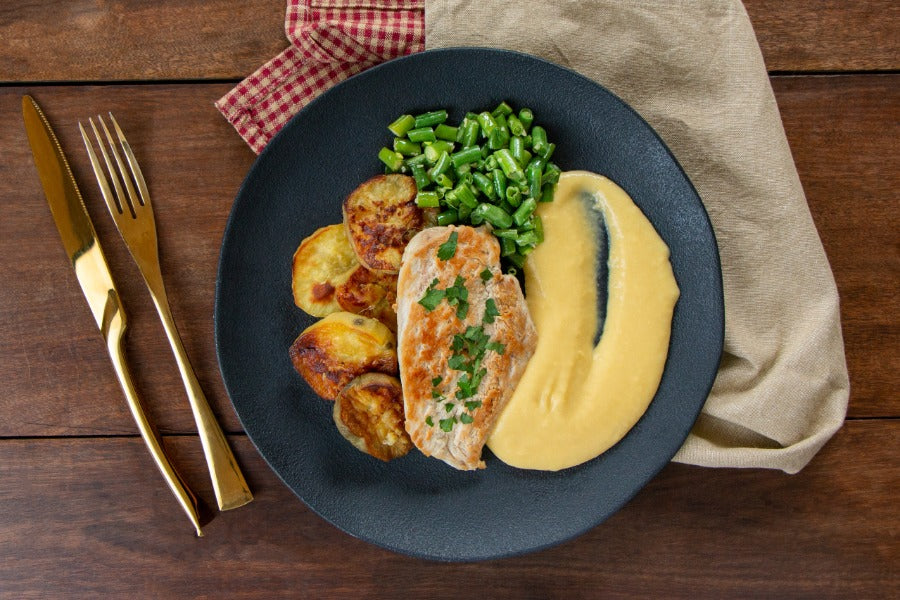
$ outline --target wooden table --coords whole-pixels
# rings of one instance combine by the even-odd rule
[[[0,9],[0,251],[0,596],[7,597],[455,597],[473,593],[512,598],[580,597],[897,597],[900,592],[900,459],[900,244],[898,139],[900,134],[900,9],[895,1],[843,2],[752,0],[746,2],[762,46],[800,176],[839,286],[852,392],[847,424],[801,474],[793,476],[766,470],[714,470],[671,464],[619,513],[579,539],[528,556],[474,564],[439,564],[400,556],[354,539],[322,521],[293,496],[261,459],[243,433],[221,383],[213,345],[212,315],[218,250],[233,197],[255,157],[213,107],[214,100],[284,47],[282,2],[271,0],[183,0],[178,2],[50,0],[37,3],[5,2]],[[213,500],[190,413],[163,332],[142,283],[96,192],[75,123],[95,113],[112,109],[124,123],[155,194],[163,266],[174,311],[201,380],[257,495],[251,506],[216,516],[197,540],[147,457],[46,208],[23,132],[19,100],[29,92],[42,104],[68,152],[130,314],[132,328],[127,347],[142,395],[191,485],[209,505]]]

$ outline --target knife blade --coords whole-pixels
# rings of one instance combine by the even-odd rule
[[[53,219],[58,230],[67,256],[75,271],[76,277],[107,347],[112,362],[132,414],[157,467],[194,527],[198,536],[202,536],[198,513],[198,501],[174,467],[165,452],[158,434],[146,416],[134,386],[124,357],[123,338],[126,328],[126,317],[103,252],[68,162],[55,134],[42,110],[31,96],[25,95],[22,102],[25,127],[37,170]]]

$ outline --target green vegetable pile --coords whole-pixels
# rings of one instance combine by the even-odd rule
[[[389,173],[405,173],[414,177],[418,191],[416,200],[419,207],[440,209],[437,219],[439,225],[458,223],[476,226],[489,222],[501,246],[501,255],[507,263],[521,268],[527,256],[543,239],[543,227],[539,216],[535,214],[538,202],[551,202],[561,171],[550,159],[556,146],[548,141],[546,129],[534,123],[534,115],[530,109],[522,108],[517,114],[507,102],[503,102],[492,111],[469,112],[457,126],[448,125],[448,111],[436,110],[417,115],[403,114],[387,127],[394,136],[393,149],[383,146],[378,155]]]

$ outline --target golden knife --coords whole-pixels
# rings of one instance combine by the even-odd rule
[[[126,327],[125,314],[97,236],[66,158],[53,130],[37,103],[27,94],[23,99],[23,117],[34,160],[53,218],[84,295],[108,349],[115,371],[141,435],[149,449],[156,465],[196,530],[197,536],[202,536],[198,513],[198,501],[173,466],[165,452],[158,434],[147,418],[136,392],[124,358],[123,337]]]

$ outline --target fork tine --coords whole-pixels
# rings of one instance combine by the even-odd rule
[[[110,210],[121,214],[123,210],[118,197],[114,195],[102,166],[93,148],[90,138],[80,121],[78,124],[96,178],[101,189],[102,196]],[[100,146],[108,165],[109,160],[106,156],[102,143]],[[96,129],[92,121],[91,124],[96,134]],[[118,184],[117,180],[114,177],[114,181]]]
[[[138,162],[124,134],[112,113],[108,112],[109,116],[116,132],[118,138],[126,156],[131,172],[140,194],[140,200],[142,205],[148,205],[150,202],[150,197],[145,180]]]
[[[116,147],[116,145],[105,122],[102,117],[98,115],[98,120],[104,132],[109,143],[109,149],[113,156],[118,167],[118,172],[127,191],[129,205],[132,211],[132,215],[136,216],[138,206],[142,206],[132,183],[131,177],[126,169],[125,165]]]
[[[115,207],[119,214],[123,214],[128,210],[132,217],[136,217],[132,208],[128,203],[123,189],[116,171],[108,154],[102,137],[92,119],[88,119],[92,129],[99,148],[104,160],[106,167],[106,172],[111,180],[115,191]],[[101,167],[100,175],[104,174]],[[113,205],[110,205],[111,210]]]

